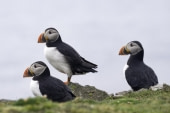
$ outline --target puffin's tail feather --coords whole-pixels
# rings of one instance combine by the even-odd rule
[[[94,73],[97,72],[97,71],[91,68],[80,67],[76,69],[75,74],[79,74],[78,75],[80,74],[84,74],[90,72]]]
[[[82,58],[82,66],[83,66],[87,68],[97,68],[97,65],[86,60],[87,59]],[[93,70],[91,71],[95,71],[95,72],[97,71]]]
[[[88,61],[81,57],[82,59],[82,65],[80,66],[76,69],[76,73],[80,74],[84,74],[90,72],[94,73],[98,71],[94,70],[97,68],[97,65]]]

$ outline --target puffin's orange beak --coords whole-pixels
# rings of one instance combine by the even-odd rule
[[[38,38],[38,43],[45,43],[46,41],[46,39],[44,37],[44,32],[43,34],[42,32]]]
[[[126,46],[124,46],[120,49],[119,54],[120,55],[126,55],[130,53],[130,51],[126,49]]]
[[[120,55],[124,55],[125,46],[124,46],[120,49],[119,54]]]
[[[27,68],[24,72],[23,77],[32,77],[31,72],[30,74],[28,69],[30,68]]]

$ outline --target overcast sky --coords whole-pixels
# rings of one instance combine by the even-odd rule
[[[141,42],[145,51],[144,60],[146,64],[153,68],[158,77],[160,84],[165,83],[170,84],[170,32],[170,0],[100,0],[26,0],[28,1],[20,0],[6,0],[0,3],[0,37],[1,41],[0,48],[0,98],[11,99],[15,99],[31,97],[33,96],[29,87],[30,85],[31,78],[23,78],[23,71],[34,62],[40,60],[46,63],[49,67],[52,75],[64,81],[68,80],[65,74],[60,73],[51,66],[46,60],[43,52],[45,44],[38,44],[37,41],[39,34],[43,32],[47,27],[55,27],[59,32],[63,41],[75,48],[81,56],[94,63],[98,64],[98,73],[91,73],[84,75],[72,77],[72,82],[76,82],[82,85],[90,85],[109,93],[114,93],[125,90],[129,90],[130,88],[125,79],[123,72],[123,68],[130,56],[119,56],[118,53],[122,46],[133,40],[137,40]]]

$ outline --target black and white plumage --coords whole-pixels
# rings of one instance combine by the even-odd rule
[[[35,96],[45,96],[49,99],[53,101],[61,102],[70,101],[68,100],[72,100],[76,97],[75,96],[67,86],[60,80],[54,77],[50,76],[50,71],[46,64],[41,61],[40,61],[33,63],[30,67],[25,70],[23,77],[33,77],[31,82],[30,87],[32,91]]]
[[[142,88],[150,88],[150,87],[158,84],[158,79],[153,69],[146,65],[143,61],[144,54],[144,50],[140,42],[138,41],[132,41],[127,44],[127,45],[122,47],[120,50],[119,55],[125,55],[130,54],[130,56],[128,60],[127,65],[125,65],[124,70],[125,76],[128,83],[134,91],[136,91]]]
[[[45,56],[50,64],[56,69],[59,71],[68,75],[68,79],[67,82],[64,83],[68,84],[70,82],[72,75],[79,75],[84,74],[90,72],[98,72],[94,69],[97,68],[97,65],[86,60],[77,53],[76,50],[69,45],[63,42],[58,31],[54,28],[49,28],[45,30],[45,32],[40,35],[38,39],[38,43],[46,43],[46,48],[45,46],[44,52]]]

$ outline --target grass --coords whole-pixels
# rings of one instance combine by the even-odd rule
[[[168,86],[161,90],[156,91],[146,90],[137,92],[133,92],[129,93],[122,97],[116,98],[108,98],[102,101],[98,101],[85,99],[76,98],[75,100],[69,102],[63,103],[59,103],[50,101],[45,98],[41,98],[39,97],[35,98],[21,99],[14,102],[0,102],[0,113],[169,113],[170,111],[170,87]]]

